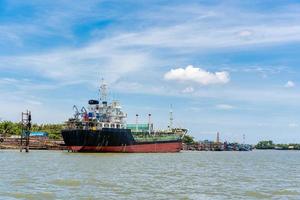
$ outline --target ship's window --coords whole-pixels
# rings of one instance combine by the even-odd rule
[[[111,128],[115,128],[115,125],[113,124],[111,124]]]
[[[121,125],[117,124],[117,128],[120,128],[120,126]]]
[[[102,128],[102,124],[103,123],[99,124],[100,128]]]
[[[104,127],[107,128],[110,126],[108,124],[104,124]]]

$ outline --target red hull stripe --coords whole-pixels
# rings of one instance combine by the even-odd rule
[[[72,151],[80,151],[101,152],[115,152],[134,153],[161,153],[174,152],[178,152],[180,151],[182,147],[182,143],[180,142],[173,143],[175,142],[171,143],[164,143],[144,144],[125,146],[68,146],[68,149]]]

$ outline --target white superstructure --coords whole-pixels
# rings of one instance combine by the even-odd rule
[[[122,108],[119,102],[115,100],[108,104],[107,97],[107,86],[103,80],[100,89],[100,96],[99,100],[89,100],[87,109],[84,107],[79,111],[75,105],[74,107],[75,113],[74,118],[70,119],[68,125],[74,126],[74,124],[77,128],[81,125],[83,129],[84,128],[100,129],[105,128],[125,128],[125,119],[127,116],[122,110]]]

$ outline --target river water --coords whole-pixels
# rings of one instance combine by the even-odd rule
[[[300,199],[300,151],[264,151],[242,152],[185,152],[169,154],[146,154],[72,153],[60,151],[30,151],[30,153],[21,153],[17,151],[0,150],[0,199],[97,199],[222,199]]]

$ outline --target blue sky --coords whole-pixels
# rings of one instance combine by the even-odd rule
[[[173,105],[175,125],[189,128],[190,134],[199,139],[214,139],[218,130],[221,134],[221,139],[241,142],[244,133],[247,142],[252,143],[265,139],[271,139],[277,142],[300,142],[300,92],[299,88],[300,68],[299,52],[300,48],[300,1],[275,0],[257,1],[175,1],[87,1],[40,1],[0,0],[0,117],[5,120],[19,121],[22,110],[32,109],[34,121],[38,123],[62,122],[72,115],[72,105],[85,105],[88,99],[96,98],[101,77],[105,78],[109,85],[111,98],[119,99],[128,115],[128,122],[134,122],[135,113],[139,113],[141,117],[140,121],[146,121],[148,112],[152,114],[156,128],[165,128],[168,123],[169,104]]]

